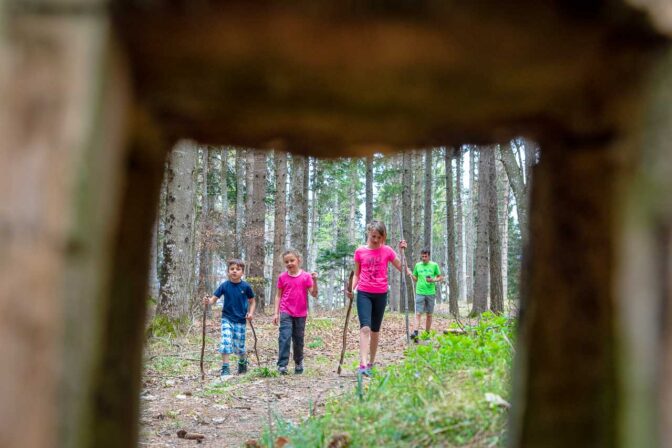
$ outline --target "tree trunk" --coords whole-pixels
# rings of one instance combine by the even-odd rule
[[[456,170],[456,187],[455,191],[456,217],[455,216],[457,238],[456,239],[456,257],[459,297],[460,302],[466,300],[465,262],[464,264],[465,254],[463,226],[464,215],[463,211],[462,190],[463,151],[462,147],[457,147]]]
[[[493,313],[500,314],[504,312],[503,301],[502,268],[502,260],[501,241],[499,220],[498,199],[497,189],[498,183],[496,172],[496,159],[495,154],[496,150],[496,146],[491,146],[486,148],[481,154],[487,157],[488,172],[483,174],[488,177],[488,192],[489,220],[488,225],[490,273],[490,309]]]
[[[256,237],[253,232],[251,224],[254,218],[250,214],[253,208],[255,180],[254,166],[255,162],[255,150],[251,148],[247,148],[245,152],[245,197],[243,237],[243,258],[247,263],[248,269],[253,255],[256,242]]]
[[[352,158],[350,165],[350,180],[349,184],[350,188],[349,197],[349,208],[348,231],[348,243],[353,244],[356,240],[356,230],[357,226],[356,213],[358,206],[358,194],[357,194],[359,187],[359,169],[358,171],[359,160]]]
[[[312,181],[312,203],[310,209],[311,218],[310,220],[312,224],[310,234],[310,242],[307,250],[312,254],[307,264],[307,270],[317,270],[316,266],[319,248],[317,243],[319,230],[321,225],[321,216],[319,212],[320,206],[319,196],[322,189],[322,165],[324,162],[314,158],[313,163],[313,173],[311,177]]]
[[[208,177],[210,173],[210,152],[209,147],[205,146],[200,148],[200,152],[202,157],[202,195],[200,219],[200,231],[198,236],[199,270],[197,293],[198,297],[203,297],[209,289],[208,281],[210,266],[208,254],[210,253],[211,248],[208,240],[211,230],[209,225],[210,205],[209,195],[210,196]]]
[[[447,246],[448,285],[449,289],[449,313],[454,316],[459,316],[459,307],[458,303],[459,289],[457,278],[456,246],[455,241],[455,213],[453,203],[453,188],[452,165],[455,149],[448,146],[445,150],[446,202],[446,224]]]
[[[522,400],[513,419],[512,432],[513,443],[517,446],[567,447],[572,446],[656,446],[648,434],[633,443],[617,443],[619,415],[619,391],[629,377],[617,378],[618,365],[614,332],[617,328],[615,302],[617,280],[614,267],[615,241],[614,217],[618,215],[614,207],[618,204],[617,164],[622,160],[611,151],[588,144],[584,147],[560,148],[545,145],[543,158],[534,175],[531,221],[531,242],[523,299],[520,341],[524,349],[518,361],[518,378],[515,399]],[[624,405],[625,412],[646,412],[644,408],[636,407],[631,411]],[[629,373],[639,368],[635,365],[628,368]]]
[[[509,238],[508,234],[509,228],[508,218],[509,200],[509,184],[501,159],[501,151],[495,159],[497,182],[497,189],[499,220],[499,232],[501,240],[501,259],[502,291],[505,302],[508,297],[508,247]]]
[[[365,180],[366,184],[365,191],[365,224],[370,223],[373,219],[373,156],[366,157],[366,169]]]
[[[170,156],[167,183],[166,221],[163,248],[163,262],[160,275],[161,281],[157,314],[180,320],[189,317],[191,298],[191,277],[190,273],[194,264],[192,257],[194,212],[194,173],[196,166],[197,150],[194,144],[185,140],[176,145]]]
[[[274,310],[275,302],[274,304],[277,279],[284,269],[284,263],[281,258],[286,246],[286,205],[287,183],[287,155],[284,151],[276,150],[274,152],[275,177],[276,185],[274,205],[275,203],[274,218],[274,241],[273,272],[271,280],[271,285],[270,308]]]
[[[476,235],[478,194],[478,189],[476,173],[476,165],[478,162],[478,152],[475,146],[469,146],[469,152],[470,186],[468,198],[468,210],[467,219],[468,227],[466,233],[466,273],[467,295],[467,303],[473,303],[475,274],[475,257]]]
[[[400,300],[400,294],[401,289],[399,272],[392,268],[390,277],[390,308],[394,311],[400,311],[400,304],[402,303],[403,295]],[[400,239],[401,234],[400,229],[401,221],[400,223],[401,214],[397,212],[401,206],[399,195],[395,195],[392,199],[390,208],[396,212],[391,213],[390,222],[390,227],[387,232],[395,239]],[[397,155],[394,159],[398,159]]]
[[[501,159],[508,177],[516,202],[516,208],[521,235],[523,242],[523,246],[528,241],[529,235],[528,231],[529,227],[528,220],[528,202],[529,204],[528,189],[524,180],[523,169],[517,164],[513,150],[510,144],[504,144],[500,148]]]
[[[158,298],[159,290],[158,266],[159,260],[158,230],[159,227],[160,213],[157,213],[157,218],[155,223],[152,227],[152,236],[150,250],[150,259],[149,282],[149,294],[151,298],[155,300]]]
[[[424,248],[432,251],[432,205],[433,187],[432,183],[433,157],[433,148],[426,148],[424,155],[425,159],[424,176],[424,233],[423,231],[424,239]]]
[[[164,152],[155,146],[145,152],[127,144],[128,122],[143,122],[142,111],[131,106],[131,83],[116,44],[116,38],[104,14],[90,15],[39,13],[42,5],[3,2],[0,8],[3,21],[0,37],[0,97],[2,101],[0,116],[0,285],[0,359],[5,361],[0,373],[0,445],[10,447],[136,446],[140,373],[140,358],[146,301],[150,230],[155,218]],[[108,320],[123,314],[125,329],[116,348],[105,346]],[[126,226],[144,230],[142,242],[135,247],[126,245]],[[119,270],[133,269],[123,286],[128,294],[119,296]],[[128,210],[127,188],[135,194],[131,199],[146,208]],[[110,395],[120,393],[129,400],[109,401]],[[101,376],[110,381],[106,391],[100,391]],[[103,376],[97,367],[107,362],[109,373]],[[125,216],[125,211],[140,211],[139,215]],[[132,176],[142,170],[142,179]],[[120,258],[130,265],[119,265]]]
[[[405,258],[401,259],[407,263],[412,263],[414,254],[413,247],[410,243],[413,239],[411,208],[412,200],[412,180],[413,154],[409,151],[404,151],[402,157],[402,201],[401,205],[402,215],[402,220],[401,224],[402,232],[402,238],[409,242],[407,249],[405,251]],[[406,280],[407,288],[405,293],[403,289],[403,284],[400,285],[400,298],[401,304],[400,311],[408,311],[413,305],[414,292],[410,281]],[[404,254],[399,253],[403,258]]]
[[[475,259],[474,288],[473,306],[470,315],[475,316],[479,315],[487,310],[488,300],[488,279],[489,267],[488,244],[489,208],[489,174],[490,149],[481,147],[478,151],[479,160],[478,171],[478,192]]]
[[[245,149],[240,148],[236,149],[235,162],[236,195],[235,218],[235,241],[234,256],[237,258],[242,258],[243,254],[243,233],[245,217],[245,193],[244,188],[246,179],[245,174]]]
[[[221,159],[220,170],[220,178],[221,204],[222,216],[220,225],[221,229],[221,238],[222,244],[220,248],[220,252],[225,260],[230,257],[233,249],[231,242],[230,229],[229,203],[228,192],[228,157],[229,151],[227,147],[222,147],[220,150]]]
[[[291,183],[290,218],[289,224],[290,230],[290,242],[291,246],[300,252],[304,258],[307,251],[307,230],[308,212],[307,207],[306,184],[307,180],[306,176],[307,160],[305,156],[292,154],[291,159],[291,172],[290,185]]]
[[[424,247],[423,233],[424,227],[424,169],[423,155],[424,151],[415,149],[412,153],[412,169],[411,173],[413,181],[412,188],[412,208],[411,219],[412,227],[411,231],[412,239],[412,251],[413,257],[410,257],[408,261],[412,265],[417,261],[414,257],[419,257],[420,252]]]
[[[266,207],[265,202],[267,171],[266,151],[260,150],[248,150],[252,163],[250,168],[253,184],[249,210],[247,226],[247,238],[249,242],[247,260],[249,265],[247,280],[253,288],[258,309],[263,312],[265,308],[265,291],[266,281],[264,276],[265,246],[265,225]]]

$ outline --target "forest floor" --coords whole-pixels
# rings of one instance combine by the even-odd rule
[[[344,310],[310,314],[307,324],[305,342],[305,372],[301,375],[293,375],[293,362],[290,361],[290,375],[278,376],[276,372],[278,328],[272,324],[271,316],[255,316],[254,324],[258,340],[259,365],[253,352],[254,339],[248,324],[247,345],[250,368],[246,375],[235,375],[236,363],[232,362],[233,377],[225,382],[219,381],[220,356],[216,351],[220,339],[219,310],[215,310],[206,327],[205,381],[201,380],[200,370],[201,326],[199,321],[184,337],[153,337],[146,346],[141,402],[141,426],[140,447],[183,447],[196,445],[196,441],[178,438],[177,432],[181,430],[204,435],[201,447],[241,447],[250,439],[258,440],[270,423],[275,424],[278,420],[299,423],[312,415],[320,415],[327,400],[347,393],[355,386],[358,346],[358,322],[355,315],[350,318],[346,353],[341,375],[336,374],[341,348]],[[406,345],[405,318],[403,314],[387,312],[383,324],[377,362],[383,368],[402,359]],[[437,313],[434,317],[433,329],[440,331],[446,328],[450,321],[447,314]]]

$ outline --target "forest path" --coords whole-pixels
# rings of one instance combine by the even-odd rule
[[[278,328],[272,324],[271,317],[259,315],[254,320],[261,366],[259,370],[252,348],[254,341],[248,324],[247,349],[251,364],[248,374],[235,376],[236,364],[232,362],[233,377],[225,382],[219,380],[220,357],[216,351],[219,340],[219,318],[210,319],[207,326],[206,365],[206,380],[201,382],[199,363],[201,340],[200,324],[192,329],[188,337],[170,340],[154,341],[146,348],[141,405],[141,433],[139,447],[183,447],[196,445],[196,441],[177,438],[177,431],[181,429],[206,436],[199,447],[240,447],[249,439],[259,439],[270,420],[275,427],[277,419],[298,424],[311,415],[320,415],[328,399],[348,393],[356,384],[355,370],[358,350],[358,319],[352,316],[349,326],[346,355],[341,375],[336,373],[341,348],[344,310],[333,312],[312,313],[308,318],[305,341],[305,372],[301,375],[293,375],[293,362],[290,361],[289,376],[263,376],[268,372],[276,372]],[[382,367],[401,361],[406,343],[405,319],[403,314],[387,312],[383,324],[377,362]],[[433,328],[439,331],[445,329],[449,322],[447,316],[435,313]],[[412,326],[412,313],[409,319]]]

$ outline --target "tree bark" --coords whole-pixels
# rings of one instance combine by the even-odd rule
[[[549,141],[544,147],[544,155],[534,174],[530,228],[531,245],[526,267],[525,289],[521,306],[521,324],[520,343],[523,351],[518,359],[515,398],[523,401],[513,406],[517,411],[512,421],[512,444],[519,446],[567,447],[572,446],[634,446],[617,442],[621,383],[617,377],[615,293],[617,281],[615,274],[615,221],[618,193],[619,159],[612,151],[589,142],[568,148],[559,148]],[[647,434],[644,439],[637,440],[635,446],[655,446]],[[566,204],[573,204],[571,211]]]
[[[209,224],[210,206],[209,195],[210,197],[209,184],[208,180],[210,173],[210,149],[206,146],[200,148],[202,168],[202,188],[200,222],[199,225],[200,230],[198,234],[199,272],[197,294],[199,297],[203,297],[209,289],[208,280],[210,269],[209,255],[211,248],[208,240],[210,237],[211,229]]]
[[[245,181],[245,149],[237,148],[235,158],[236,197],[235,214],[235,241],[234,256],[237,258],[242,258],[243,254],[243,232],[245,221],[245,193],[244,189]]]
[[[409,262],[412,266],[416,261],[415,257],[419,257],[420,252],[423,248],[424,242],[423,234],[424,226],[424,175],[423,150],[414,150],[412,153],[412,168],[411,172],[412,180],[412,209],[411,220],[412,226],[411,233],[412,237],[411,244],[413,257],[409,257]]]
[[[423,247],[431,251],[432,247],[432,222],[433,218],[432,211],[432,200],[433,190],[432,181],[433,159],[433,148],[426,148],[424,154],[425,161],[424,172],[424,233],[423,231],[424,239]]]
[[[487,310],[488,302],[488,280],[489,266],[488,243],[489,209],[488,199],[489,199],[489,149],[482,147],[478,151],[479,162],[478,169],[478,191],[477,214],[476,237],[475,265],[474,284],[474,295],[472,309],[469,315],[474,316],[479,315]]]
[[[457,236],[456,241],[456,257],[459,297],[460,302],[466,300],[465,257],[464,218],[462,195],[463,191],[462,179],[463,161],[463,147],[457,147],[456,170],[456,187],[455,191],[456,217],[456,232]]]
[[[365,220],[365,224],[370,223],[373,219],[373,156],[366,157],[366,169],[365,180],[366,184],[365,191],[365,211],[366,215]]]
[[[243,245],[243,258],[247,263],[249,269],[251,258],[254,253],[254,248],[256,244],[255,237],[251,225],[254,218],[250,214],[252,213],[254,197],[255,177],[254,169],[255,157],[255,150],[248,147],[245,151],[245,195],[244,210]]]
[[[228,147],[220,147],[220,154],[221,159],[220,170],[220,189],[221,193],[220,200],[222,213],[221,224],[220,222],[222,244],[220,248],[220,253],[225,261],[230,257],[233,250],[233,245],[231,244],[230,225],[229,203],[228,192],[228,179],[229,169],[228,165],[229,151]]]
[[[312,202],[310,208],[311,220],[310,240],[308,250],[311,255],[307,263],[306,268],[311,271],[317,269],[316,265],[319,249],[317,241],[318,241],[318,233],[321,225],[320,202],[320,194],[322,190],[322,186],[323,182],[322,177],[322,167],[325,162],[318,159],[314,159],[312,164],[313,168],[311,179]]]
[[[290,180],[291,190],[290,196],[291,200],[289,227],[290,227],[290,243],[292,247],[300,252],[303,258],[307,252],[307,223],[308,217],[306,187],[307,180],[306,176],[307,160],[305,156],[292,154],[291,159],[291,176]]]
[[[286,245],[286,206],[287,184],[287,155],[284,151],[274,150],[275,177],[276,185],[275,195],[274,226],[274,240],[273,273],[271,281],[270,309],[274,309],[275,303],[274,304],[277,279],[284,269],[284,263],[281,256],[285,249]]]
[[[445,149],[446,202],[446,224],[447,246],[448,285],[449,287],[449,313],[454,316],[459,316],[459,307],[458,303],[459,291],[457,276],[456,246],[455,237],[455,212],[453,202],[453,188],[452,161],[456,150],[450,146]]]
[[[500,148],[501,159],[508,177],[516,202],[516,207],[522,240],[524,246],[529,237],[528,210],[529,197],[527,185],[525,184],[523,170],[517,163],[510,144],[504,144]]]
[[[260,150],[248,150],[248,154],[251,154],[251,169],[253,184],[249,212],[248,211],[247,236],[249,242],[247,260],[249,266],[247,280],[254,289],[257,307],[262,313],[265,308],[265,291],[266,281],[264,276],[265,254],[265,225],[266,207],[265,202],[267,171],[266,151]]]
[[[478,152],[475,146],[468,146],[469,153],[470,185],[468,197],[468,210],[467,218],[468,226],[466,232],[466,275],[467,297],[467,303],[473,303],[475,274],[475,254],[476,238],[478,193],[478,189],[476,173],[476,165],[478,162]]]
[[[510,192],[508,180],[501,159],[501,149],[499,149],[500,153],[495,158],[497,182],[497,192],[499,216],[499,229],[501,241],[501,255],[502,291],[505,302],[508,297],[508,272],[509,222],[509,194]]]
[[[125,202],[126,175],[136,167],[127,163],[136,159],[126,140],[132,90],[124,61],[115,50],[114,39],[105,17],[21,13],[26,4],[0,4],[3,21],[0,37],[0,97],[2,101],[0,108],[0,228],[0,359],[5,361],[0,373],[0,444],[7,447],[94,446],[95,432],[106,418],[111,441],[98,446],[135,446],[137,439],[137,394],[123,404],[125,415],[112,406],[104,417],[96,408],[97,380],[91,373],[106,355],[99,342],[104,325],[101,318],[111,306],[136,311],[144,318],[145,298],[139,306],[130,302],[137,297],[114,297],[111,292],[111,275]],[[151,161],[157,177],[147,176],[147,181],[157,183],[136,196],[149,199],[146,208],[134,224],[147,232],[139,260],[132,266],[140,270],[126,283],[133,288],[138,281],[146,294],[150,231],[155,215],[163,155]],[[140,370],[133,361],[125,366],[130,379],[129,392],[138,392]],[[140,348],[142,342],[134,339],[137,320],[130,311],[127,336]],[[123,430],[125,434],[117,436],[112,431]]]
[[[194,142],[182,141],[176,145],[170,154],[167,183],[166,221],[163,248],[163,262],[160,275],[161,280],[157,315],[163,315],[173,319],[180,320],[189,317],[191,297],[191,272],[195,261],[192,257],[194,212],[194,174],[196,166],[197,150]]]
[[[489,219],[488,226],[489,250],[490,310],[496,314],[502,314],[504,310],[503,302],[502,265],[502,256],[499,217],[498,183],[496,165],[496,146],[485,147],[485,154],[482,151],[482,155],[487,156],[488,173],[484,173],[488,178],[488,195]]]
[[[413,155],[409,150],[402,153],[402,201],[401,205],[402,215],[401,221],[402,234],[402,238],[409,242],[407,249],[405,251],[405,263],[412,263],[414,254],[413,247],[410,243],[413,239],[412,218],[411,214],[412,194],[412,179]],[[407,289],[405,293],[403,289],[403,282],[400,286],[400,303],[401,301],[400,311],[406,311],[413,307],[414,292],[410,281],[406,281]]]

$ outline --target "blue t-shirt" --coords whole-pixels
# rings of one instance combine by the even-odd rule
[[[225,318],[235,323],[246,323],[246,315],[248,311],[248,299],[254,298],[254,293],[250,285],[246,282],[241,280],[238,284],[227,280],[217,288],[213,295],[219,298],[224,295],[222,314],[222,318]]]

